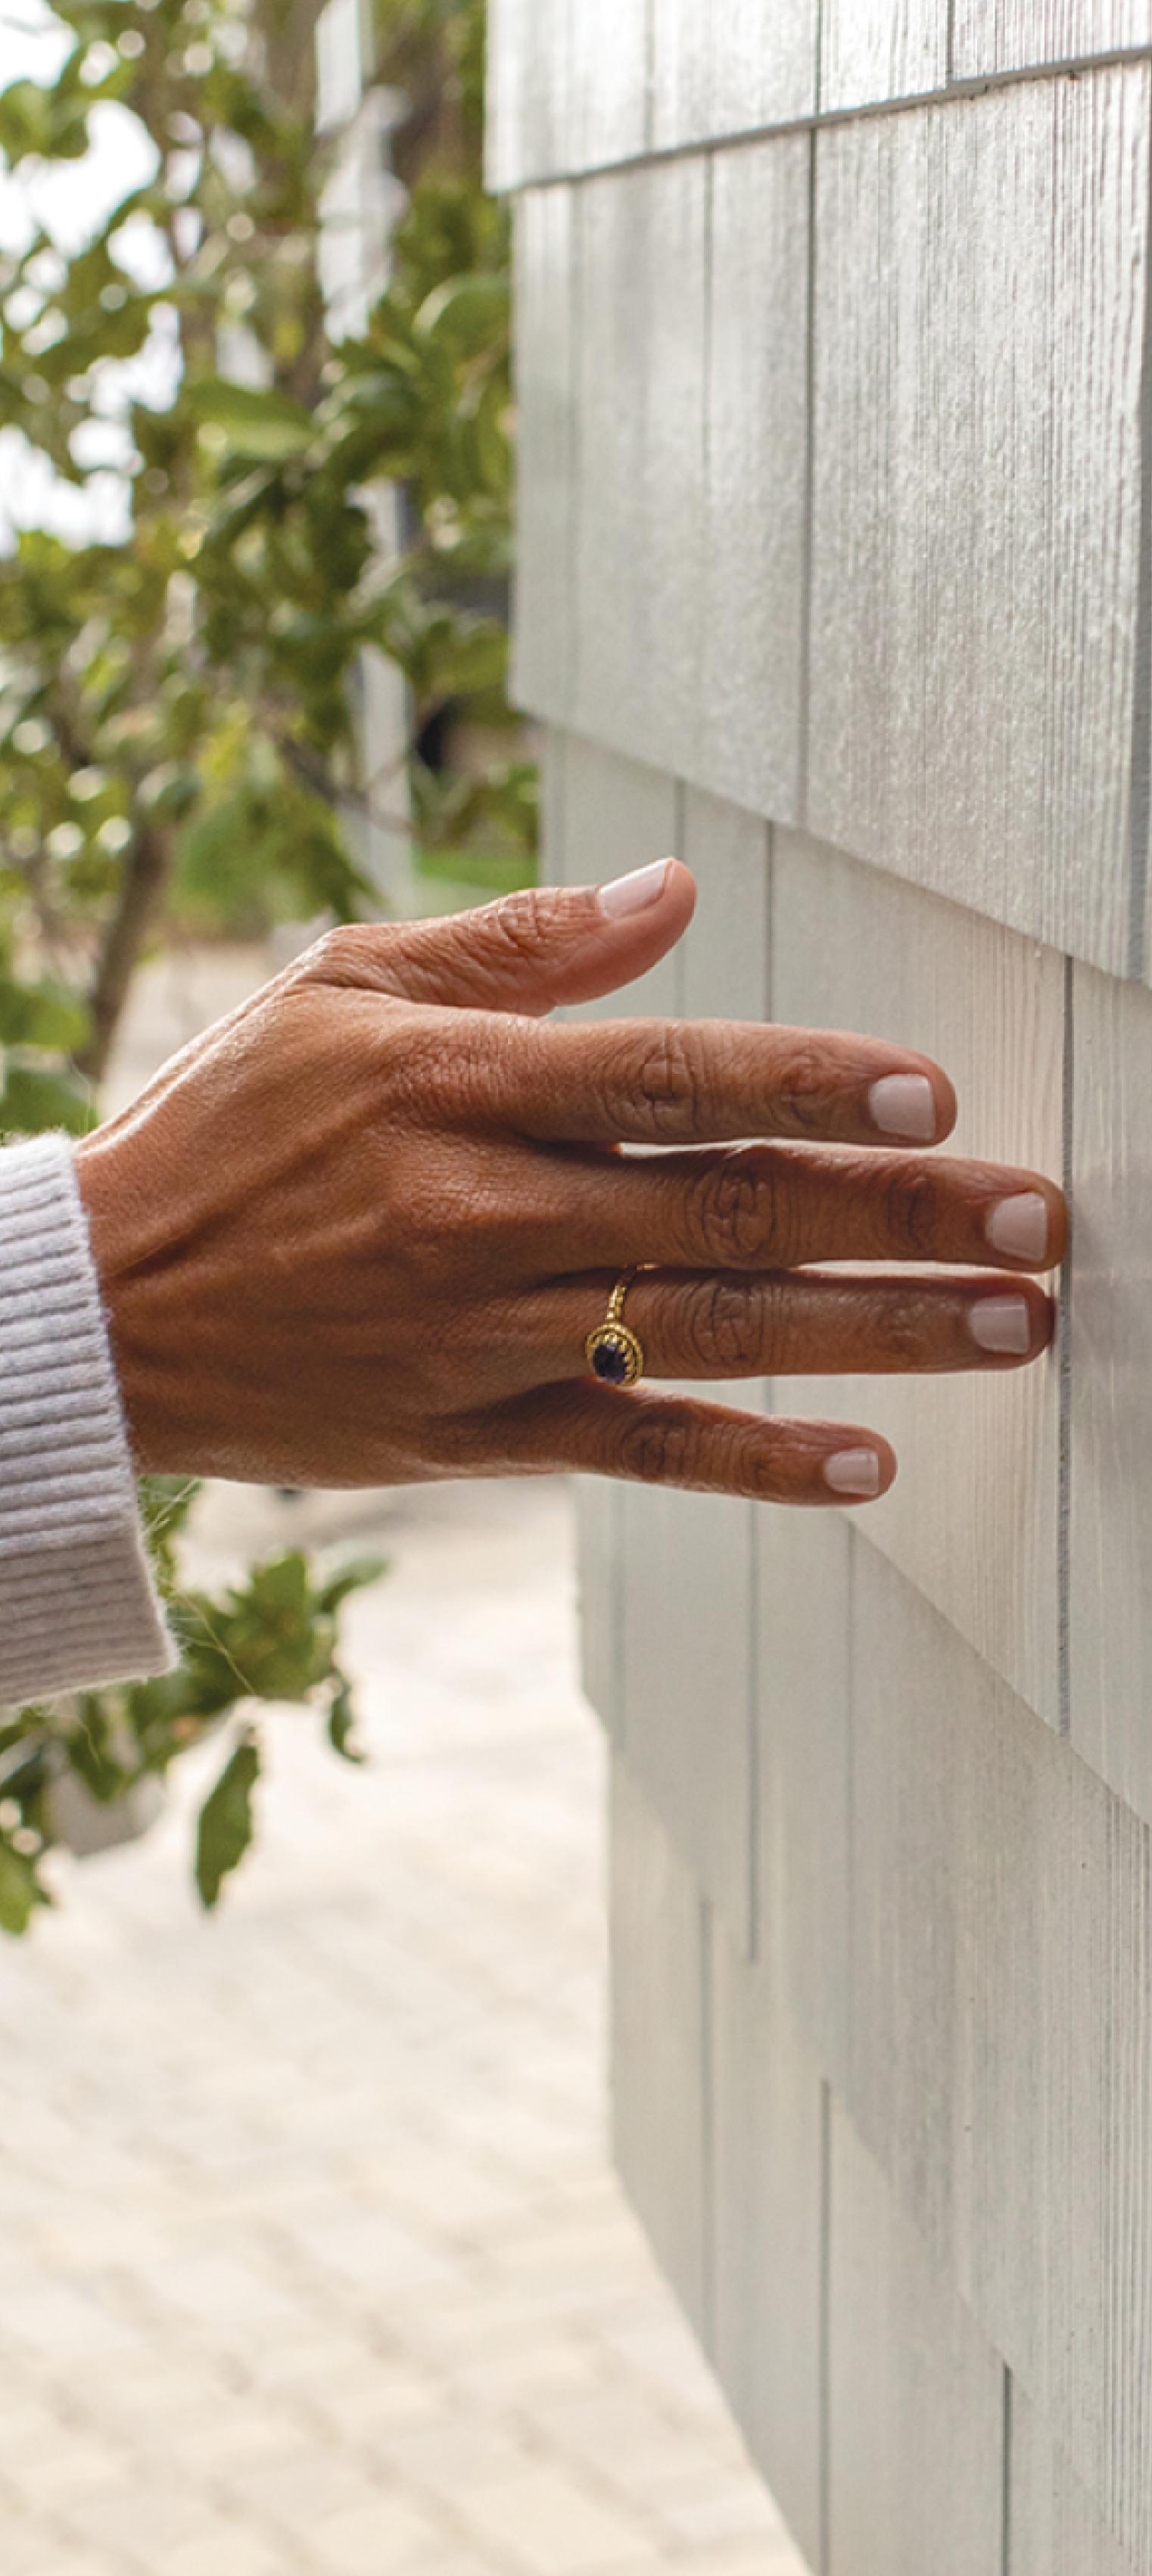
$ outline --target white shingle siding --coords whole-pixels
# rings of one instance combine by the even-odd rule
[[[584,0],[500,0],[494,45],[495,175],[518,194],[522,446],[519,694],[549,724],[545,799],[548,872],[579,883],[677,847],[702,881],[690,941],[620,1004],[861,1027],[939,1054],[961,1090],[960,1148],[1072,1174],[1078,1219],[1060,1350],[1025,1377],[781,1386],[780,1407],[872,1421],[896,1439],[904,1472],[890,1500],[852,1521],[589,1484],[580,1495],[585,1677],[612,1737],[616,2131],[626,2181],[804,2549],[822,2576],[1152,2576],[1152,1153],[1148,796],[1152,713],[1147,370],[1152,22],[1149,0],[999,0],[997,7],[824,0],[821,46],[809,0],[708,10],[616,0],[617,47],[591,80]]]

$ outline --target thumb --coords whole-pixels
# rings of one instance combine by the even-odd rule
[[[541,1015],[558,1005],[593,1000],[631,982],[655,964],[683,934],[695,908],[696,888],[689,870],[672,858],[640,869],[599,889],[525,889],[476,910],[449,918],[391,925],[376,961],[388,989],[414,1001]]]

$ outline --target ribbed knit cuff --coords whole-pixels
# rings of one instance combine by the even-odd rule
[[[0,1704],[15,1706],[74,1688],[157,1675],[176,1660],[147,1562],[124,1414],[70,1146],[64,1137],[52,1136],[0,1151]]]

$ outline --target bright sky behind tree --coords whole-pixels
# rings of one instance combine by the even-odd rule
[[[172,356],[158,333],[138,360],[106,368],[100,441],[82,461],[103,468],[84,489],[64,483],[14,430],[0,431],[0,550],[6,550],[19,527],[39,524],[75,540],[122,537],[126,523],[123,476],[119,470],[126,444],[121,419],[127,399],[141,397],[158,406],[170,398],[173,385]],[[155,150],[138,118],[114,102],[100,102],[92,112],[93,149],[82,159],[39,168],[26,161],[15,175],[0,168],[0,250],[19,250],[26,244],[35,221],[43,224],[64,249],[75,250],[128,193],[152,177],[158,161]],[[74,40],[42,0],[0,0],[0,91],[20,79],[53,81]],[[119,244],[125,267],[144,282],[160,280],[166,255],[149,224],[126,225]]]

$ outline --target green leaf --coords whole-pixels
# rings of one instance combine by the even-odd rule
[[[193,384],[187,398],[198,422],[221,428],[234,455],[267,462],[282,461],[304,453],[315,442],[316,428],[312,413],[289,397],[274,390],[209,378]]]
[[[343,843],[338,821],[317,797],[289,782],[278,769],[266,785],[249,780],[202,811],[179,837],[173,899],[180,918],[196,931],[252,933],[280,920],[297,921],[328,909],[344,920],[354,918],[371,890]]]
[[[434,884],[449,887],[455,900],[461,888],[478,889],[491,894],[511,893],[534,881],[534,875],[521,850],[511,849],[455,847],[441,848],[419,847],[414,854],[414,865],[418,873]]]
[[[254,1830],[252,1794],[261,1770],[259,1745],[254,1735],[247,1733],[237,1746],[199,1815],[196,1844],[195,1877],[202,1903],[209,1911],[217,1905],[224,1879],[236,1868],[252,1842]]]
[[[342,1678],[334,1695],[329,1712],[327,1726],[328,1738],[333,1748],[344,1760],[353,1765],[362,1766],[367,1758],[354,1741],[356,1717],[350,1685]]]
[[[327,1616],[334,1616],[346,1598],[356,1590],[368,1587],[378,1581],[388,1571],[388,1560],[378,1555],[367,1555],[346,1562],[327,1583],[320,1588],[316,1596],[319,1609]]]
[[[456,277],[437,287],[420,308],[415,326],[427,337],[448,349],[455,358],[471,358],[499,347],[508,327],[510,304],[509,280],[506,276],[479,273]]]
[[[505,629],[494,620],[460,618],[437,639],[433,666],[435,691],[441,695],[471,695],[502,684],[507,666],[507,635]]]
[[[333,1626],[312,1593],[307,1558],[295,1550],[252,1569],[246,1585],[232,1590],[222,1605],[188,1595],[178,1607],[177,1625],[182,1631],[188,1713],[206,1716],[247,1697],[299,1704],[330,1674],[335,1640]]]
[[[82,1004],[62,986],[47,984],[19,984],[0,979],[0,1044],[34,1046],[52,1049],[69,1050],[79,1047],[87,1036],[88,1014]]]
[[[52,160],[81,158],[89,148],[88,112],[91,102],[90,93],[78,98],[25,78],[10,84],[0,95],[0,150],[13,166],[28,155]]]
[[[0,1134],[34,1134],[62,1127],[74,1136],[88,1134],[96,1121],[89,1091],[79,1082],[63,1072],[51,1072],[10,1064],[0,1099]]]
[[[122,1730],[117,1734],[113,1712],[98,1692],[80,1693],[76,1703],[76,1724],[67,1731],[66,1746],[69,1765],[97,1801],[105,1804],[122,1795],[131,1784],[134,1770],[121,1759],[125,1746]]]
[[[26,1855],[16,1852],[6,1839],[0,1839],[0,1928],[12,1935],[24,1934],[37,1907],[49,1904],[51,1900],[38,1879],[33,1861]]]

